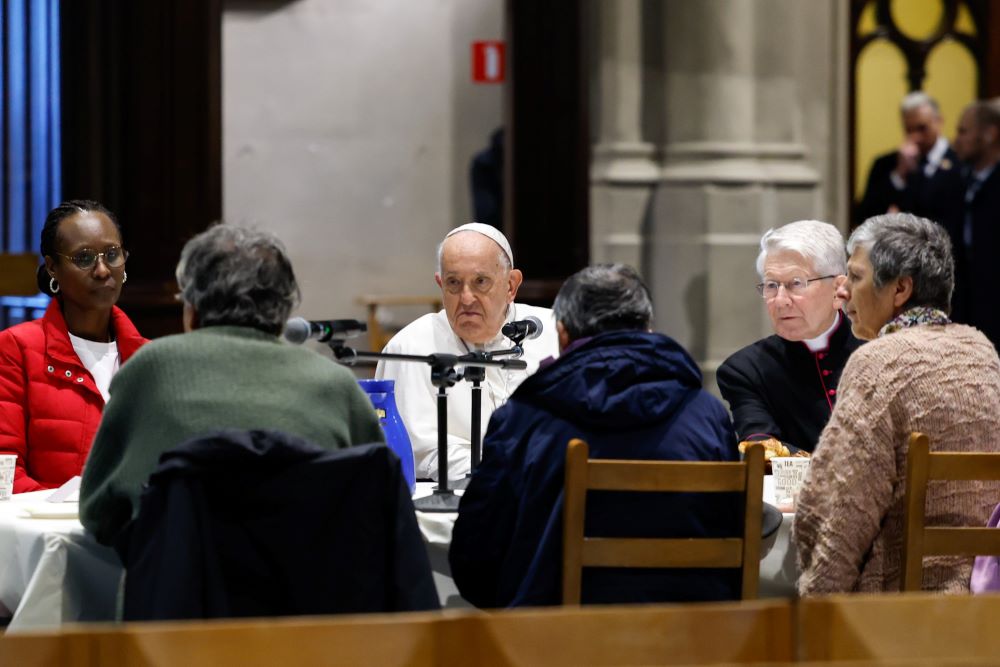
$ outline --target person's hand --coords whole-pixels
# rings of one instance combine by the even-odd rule
[[[918,168],[920,155],[919,149],[915,143],[910,141],[905,141],[900,147],[897,154],[897,164],[895,172],[900,178],[905,180],[907,176]]]

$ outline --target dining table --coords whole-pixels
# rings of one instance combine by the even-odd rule
[[[114,620],[118,587],[123,571],[117,554],[110,548],[99,544],[79,523],[77,502],[47,502],[54,492],[49,490],[12,495],[11,499],[0,502],[0,618],[8,619],[7,632],[42,629],[55,629],[67,622]]]
[[[78,521],[76,502],[49,502],[52,490],[13,495],[11,500],[0,501],[0,618],[7,621],[7,632],[56,629],[65,623],[114,620],[119,588],[123,574],[121,563],[113,549],[97,543]],[[435,582],[443,608],[459,608],[471,606],[461,597],[451,576],[447,553],[457,512],[417,513],[418,523],[426,545]],[[794,597],[796,576],[794,546],[789,537],[793,513],[785,513],[777,532],[763,544],[760,568],[760,597]],[[414,498],[430,495],[437,483],[417,482]],[[774,503],[774,483],[766,475],[764,486],[764,501]]]

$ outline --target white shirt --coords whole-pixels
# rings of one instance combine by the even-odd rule
[[[92,341],[69,334],[70,340],[75,351],[81,362],[90,373],[93,378],[98,389],[106,402],[109,397],[109,388],[111,380],[120,367],[120,357],[115,340],[109,343]]]
[[[939,136],[935,144],[928,153],[926,162],[923,167],[924,174],[927,179],[931,178],[940,166],[949,147],[947,140],[943,137]],[[904,190],[907,184],[894,170],[890,172],[890,179],[897,190]]]
[[[395,380],[395,401],[411,441],[417,477],[437,478],[438,461],[437,442],[437,388],[431,383],[430,366],[421,363],[384,360],[378,363],[375,378]],[[488,367],[482,384],[481,423],[483,435],[493,411],[502,405],[525,378],[536,371],[541,360],[558,354],[558,338],[552,310],[520,304],[514,304],[508,310],[507,321],[522,320],[532,314],[544,324],[539,338],[523,341],[524,355],[520,358],[528,363],[526,371],[505,370],[498,367]],[[423,355],[438,353],[461,355],[474,350],[475,346],[462,340],[451,328],[443,309],[437,313],[424,315],[404,328],[389,341],[383,352],[396,354]],[[448,389],[448,479],[457,479],[469,472],[471,465],[471,423],[472,383],[463,380]],[[487,352],[510,348],[511,342],[499,333],[496,337],[483,347]]]

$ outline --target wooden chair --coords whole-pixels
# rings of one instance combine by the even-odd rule
[[[764,459],[763,446],[757,445],[748,448],[743,462],[640,461],[589,459],[589,449],[586,442],[574,438],[567,449],[563,517],[563,605],[580,605],[582,567],[704,568],[742,568],[742,599],[756,599],[759,577]],[[584,535],[585,498],[588,490],[659,492],[741,492],[745,499],[744,533],[742,538],[589,538]]]
[[[914,432],[910,437],[907,461],[901,591],[919,591],[922,585],[922,562],[925,555],[950,555],[955,556],[1000,555],[1000,530],[983,526],[967,527],[925,527],[926,494],[928,482],[932,480],[959,481],[979,480],[986,481],[1000,481],[1000,453],[950,452],[930,452],[928,436]]]
[[[367,326],[370,348],[374,351],[381,351],[391,338],[394,333],[384,331],[377,317],[378,308],[382,306],[423,306],[428,307],[430,312],[436,312],[442,308],[441,296],[389,296],[363,295],[357,298],[357,303],[366,307],[367,313]]]

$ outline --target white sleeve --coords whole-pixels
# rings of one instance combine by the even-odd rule
[[[395,398],[398,410],[410,439],[413,452],[416,477],[437,479],[438,460],[437,445],[437,391],[430,379],[431,368],[425,364],[388,360],[381,360],[376,367],[375,379],[391,379],[395,381]],[[470,467],[470,442],[449,433],[448,439],[449,451],[449,479],[455,479],[466,474]],[[421,354],[410,350],[406,350],[393,338],[382,352],[398,354]]]

